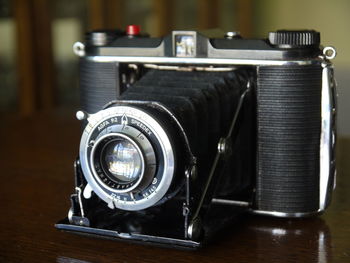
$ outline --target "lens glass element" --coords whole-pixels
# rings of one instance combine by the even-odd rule
[[[122,138],[114,140],[107,144],[103,151],[101,156],[104,160],[105,166],[108,170],[110,174],[114,177],[114,179],[121,183],[131,183],[139,178],[142,172],[142,160],[139,152],[137,148],[133,144],[126,140]]]

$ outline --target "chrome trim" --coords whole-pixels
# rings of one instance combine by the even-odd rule
[[[330,185],[331,177],[334,177],[334,174],[331,174],[332,170],[331,166],[332,164],[332,155],[334,144],[333,140],[335,140],[333,134],[335,127],[333,127],[333,111],[335,107],[333,104],[333,93],[332,91],[334,83],[333,84],[332,73],[333,69],[331,64],[327,63],[323,63],[322,80],[321,108],[321,123],[320,146],[320,175],[319,198],[319,211],[325,210],[327,206],[327,200],[329,200],[328,194],[330,189],[328,188],[333,188],[333,185]]]
[[[319,58],[300,60],[267,60],[245,59],[223,58],[194,58],[172,57],[158,57],[136,56],[86,56],[85,59],[95,62],[111,62],[134,63],[151,63],[168,64],[202,64],[225,65],[236,65],[269,66],[296,65],[305,65],[320,64],[323,60]]]
[[[67,217],[70,223],[72,224],[73,222],[73,217],[74,213],[73,212],[73,208],[71,207],[68,212],[68,213]]]
[[[169,65],[146,64],[143,65],[143,66],[146,68],[162,70],[167,70],[186,71],[204,71],[213,72],[232,71],[237,68],[235,67],[215,67],[211,66],[203,67],[198,67],[188,66],[186,67],[174,65],[169,66]],[[137,65],[135,64],[129,64],[128,66],[132,68],[137,68]]]
[[[119,47],[107,46],[101,47],[103,55],[101,53],[101,56],[125,56],[125,54],[128,54],[132,56],[143,57],[143,56],[150,57],[164,57],[164,51],[165,49],[164,42],[161,42],[159,46],[155,47],[146,47],[140,48],[130,47],[124,46],[126,47]]]
[[[78,200],[80,208],[81,217],[85,217],[85,215],[84,211],[81,197],[82,191],[80,187],[75,187],[76,193],[77,191]]]
[[[306,212],[288,213],[284,212],[272,211],[256,210],[252,209],[249,211],[254,214],[270,216],[286,218],[294,218],[309,217],[317,215],[323,212],[318,210],[319,211]]]
[[[115,106],[100,111],[94,114],[89,115],[88,122],[83,133],[80,144],[80,154],[81,168],[90,188],[104,201],[107,203],[110,208],[117,208],[132,211],[148,208],[156,203],[165,195],[169,188],[174,175],[174,167],[175,163],[173,150],[169,139],[162,127],[152,116],[136,108],[128,106]],[[163,153],[164,163],[164,172],[161,180],[156,190],[143,199],[135,201],[119,201],[115,199],[113,193],[106,188],[105,188],[97,182],[91,170],[89,162],[88,149],[93,131],[103,122],[113,116],[124,116],[124,115],[132,117],[146,124],[153,133],[159,142]],[[89,196],[89,194],[84,192],[84,197]]]
[[[217,198],[213,198],[211,202],[215,204],[231,205],[234,206],[249,207],[251,204],[248,202],[244,201],[230,200]]]

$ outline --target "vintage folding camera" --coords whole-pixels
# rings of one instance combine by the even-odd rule
[[[137,26],[129,26],[126,31],[96,31],[87,33],[85,43],[74,44],[74,51],[80,58],[80,76],[81,110],[76,114],[83,126],[79,155],[75,163],[76,188],[71,198],[72,205],[67,218],[56,224],[57,229],[101,237],[184,248],[196,248],[202,246],[224,227],[234,222],[242,214],[251,213],[276,217],[305,217],[322,213],[330,202],[331,193],[335,186],[335,85],[331,60],[337,55],[334,48],[320,46],[320,34],[312,30],[290,31],[282,30],[269,33],[268,39],[245,39],[233,32],[212,37],[195,31],[175,31],[163,38],[154,38],[140,34]]]

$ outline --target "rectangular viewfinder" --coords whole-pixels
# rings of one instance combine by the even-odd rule
[[[174,51],[174,55],[177,57],[195,57],[196,55],[196,37],[195,32],[190,31],[188,32],[173,32]]]

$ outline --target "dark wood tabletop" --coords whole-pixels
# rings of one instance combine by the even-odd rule
[[[1,146],[0,155],[0,199],[1,205],[0,228],[0,262],[70,262],[74,263],[97,262],[250,262],[350,262],[350,144],[350,138],[338,138],[337,167],[338,165],[337,188],[334,193],[332,203],[328,210],[320,217],[292,220],[252,216],[247,217],[233,225],[212,244],[198,251],[187,251],[139,245],[87,237],[59,231],[53,227],[55,223],[66,216],[70,205],[69,196],[73,191],[74,184],[73,171],[73,161],[77,157],[80,135],[80,123],[74,119],[74,112],[56,113],[39,114],[33,117],[23,118],[11,116],[2,117],[0,129]]]

